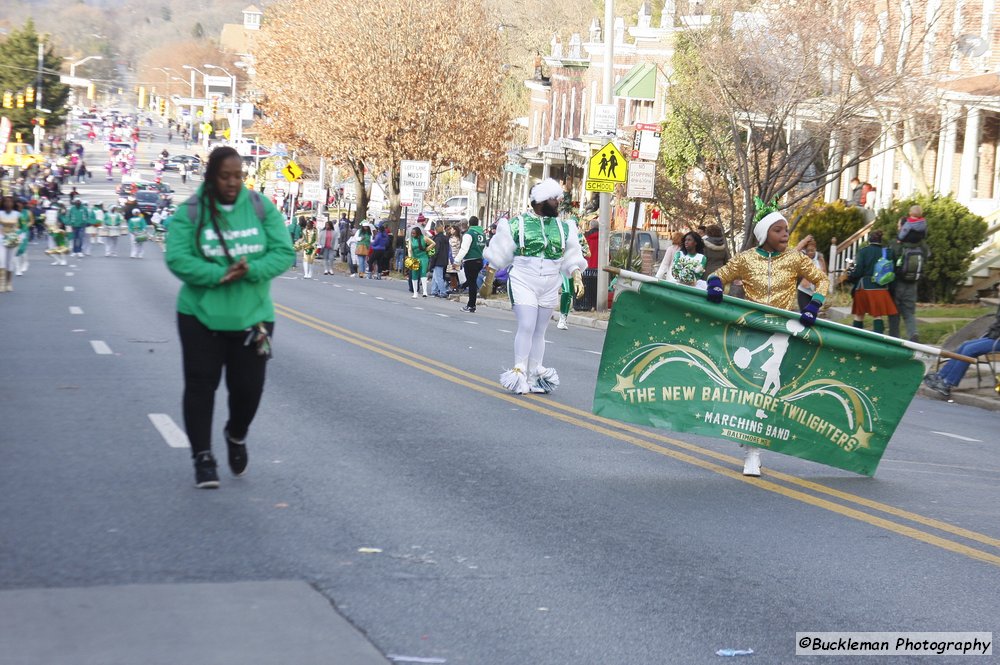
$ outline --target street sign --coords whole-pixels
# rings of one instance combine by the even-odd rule
[[[588,180],[586,184],[586,191],[604,193],[614,193],[615,182],[605,181],[594,181]]]
[[[654,198],[655,171],[655,162],[640,162],[632,161],[629,166],[628,173],[626,198]]]
[[[295,181],[302,177],[303,172],[299,166],[295,162],[290,160],[282,170],[282,175],[290,182]]]
[[[412,205],[415,191],[413,187],[408,185],[402,185],[400,188],[400,198],[401,206],[408,207]]]
[[[659,125],[643,123],[638,123],[636,127],[631,159],[657,160],[659,155],[661,133]]]
[[[593,117],[593,133],[599,135],[614,136],[617,129],[617,105],[613,104],[597,104]]]
[[[613,141],[609,141],[606,145],[595,153],[590,159],[590,163],[587,168],[587,191],[594,192],[612,191],[608,189],[590,189],[590,182],[605,181],[613,184],[625,182],[628,172],[628,162],[625,161],[625,157],[618,148]]]
[[[510,163],[506,163],[504,167],[504,171],[524,176],[528,174],[528,169],[522,165]]]
[[[415,190],[430,190],[431,170],[430,162],[424,161],[402,160],[400,163],[400,189],[408,186]]]
[[[307,181],[302,181],[302,199],[309,201],[319,201],[325,203],[326,200],[325,191],[320,180],[309,180]]]

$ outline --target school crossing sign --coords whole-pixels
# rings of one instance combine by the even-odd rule
[[[609,142],[592,156],[588,166],[586,190],[593,192],[612,193],[616,185],[625,183],[627,179],[628,164],[622,152],[615,146],[614,142]]]

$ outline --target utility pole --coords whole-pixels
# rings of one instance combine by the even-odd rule
[[[36,122],[33,128],[34,140],[34,150],[36,154],[40,152],[41,139],[44,129],[41,125],[42,103],[42,75],[44,56],[44,42],[39,34],[38,41],[38,48],[37,67],[35,91],[35,114]]]
[[[607,310],[608,274],[602,269],[609,265],[610,211],[610,205],[611,193],[599,193],[599,236],[596,311],[601,312]],[[613,92],[612,87],[614,82],[613,71],[614,23],[614,0],[605,0],[604,42],[605,46],[603,64],[603,104],[611,104],[613,100]]]

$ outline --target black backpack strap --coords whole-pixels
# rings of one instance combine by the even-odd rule
[[[261,222],[265,221],[266,216],[266,211],[261,196],[257,191],[250,189],[248,193],[256,214]]]

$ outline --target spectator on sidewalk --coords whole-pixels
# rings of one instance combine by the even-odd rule
[[[432,276],[430,295],[440,298],[447,298],[447,287],[445,279],[445,271],[450,264],[451,249],[449,240],[452,227],[448,225],[445,232],[436,234],[433,238],[435,249],[434,255],[430,259],[429,266]]]
[[[960,360],[950,359],[944,365],[940,371],[927,374],[924,378],[924,382],[928,387],[946,398],[950,397],[951,389],[960,384],[970,364]],[[975,357],[1000,351],[1000,308],[999,306],[994,320],[984,335],[980,338],[962,343],[955,352],[961,355]],[[994,289],[1000,296],[1000,281],[994,284]]]
[[[706,258],[705,271],[706,276],[712,274],[719,269],[729,261],[731,257],[730,250],[722,227],[716,224],[707,226],[704,238],[704,254]]]
[[[807,235],[799,244],[796,249],[800,251],[807,256],[821,273],[827,274],[827,266],[823,257],[817,250],[817,245],[812,235]],[[804,278],[801,278],[797,287],[798,293],[798,304],[800,310],[804,309],[812,299],[816,291],[816,285]]]
[[[927,235],[927,223],[924,218],[921,206],[915,205],[910,208],[908,217],[899,220],[896,239],[892,244],[892,250],[895,257],[895,279],[890,287],[899,314],[889,317],[889,334],[897,338],[901,336],[900,317],[905,322],[909,341],[918,342],[916,315],[918,284],[926,269],[926,262],[930,255],[930,251],[925,239]]]
[[[484,231],[479,225],[479,219],[475,216],[471,216],[467,225],[463,224],[463,236],[458,254],[454,259],[455,264],[461,266],[464,273],[466,286],[468,290],[468,301],[462,310],[471,313],[475,313],[479,288],[478,278],[483,268],[484,252],[486,245],[486,237]]]
[[[883,231],[877,230],[870,233],[868,245],[859,251],[854,266],[846,280],[854,285],[852,292],[852,305],[853,327],[864,328],[865,315],[870,315],[874,318],[873,331],[881,334],[885,332],[885,325],[882,317],[897,315],[898,311],[887,286],[878,284],[874,278],[874,268],[879,259],[884,256],[892,260],[892,254],[883,245]]]

